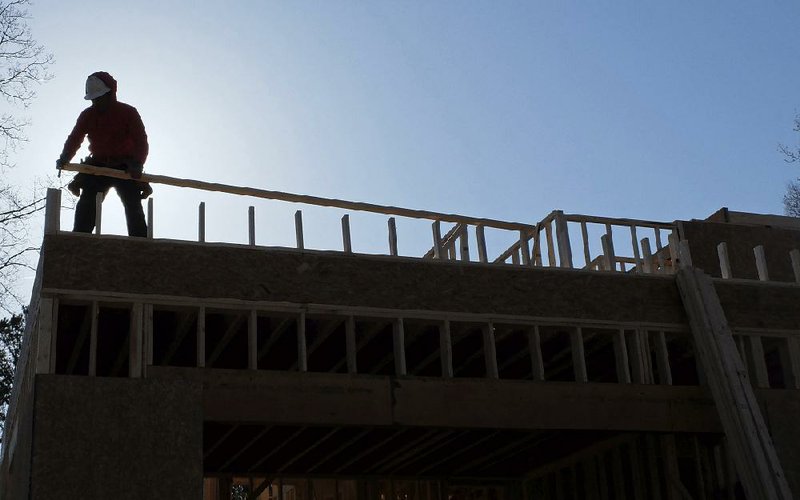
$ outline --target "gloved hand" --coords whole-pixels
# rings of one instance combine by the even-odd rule
[[[133,159],[128,159],[130,160],[125,161],[126,171],[130,174],[132,178],[137,179],[141,177],[143,170],[143,164]]]
[[[145,182],[141,182],[139,183],[140,191],[140,195],[141,199],[145,199],[149,197],[153,192],[153,190],[149,183]]]
[[[70,160],[66,159],[62,154],[56,161],[56,168],[60,171],[63,167],[63,166],[70,162],[68,161]]]

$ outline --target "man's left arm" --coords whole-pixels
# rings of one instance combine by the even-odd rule
[[[142,173],[144,164],[147,158],[149,152],[149,148],[146,131],[144,125],[138,112],[135,108],[131,108],[131,114],[129,118],[129,123],[131,138],[133,140],[134,148],[132,155],[132,162],[129,163],[128,170],[132,177],[139,178]]]

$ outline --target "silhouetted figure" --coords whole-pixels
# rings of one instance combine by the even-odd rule
[[[116,100],[117,81],[107,72],[95,72],[87,78],[85,100],[92,100],[92,105],[80,114],[74,127],[67,139],[56,165],[58,169],[71,160],[82,144],[84,137],[88,136],[90,156],[82,162],[94,166],[113,168],[126,171],[135,179],[140,178],[148,153],[147,134],[136,108]],[[134,180],[122,179],[78,173],[68,187],[69,191],[80,198],[77,204],[73,231],[90,233],[94,229],[96,212],[95,200],[98,192],[105,196],[111,187],[115,188],[124,205],[129,236],[147,237],[147,228],[141,201],[152,193],[149,184]]]

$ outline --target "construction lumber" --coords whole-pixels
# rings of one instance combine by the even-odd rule
[[[743,364],[735,345],[731,331],[711,279],[700,270],[684,266],[678,271],[677,282],[690,324],[699,358],[719,414],[720,420],[730,443],[732,456],[748,498],[755,500],[792,499],[787,482]]]
[[[362,211],[414,218],[475,225],[481,224],[490,227],[511,230],[524,230],[533,231],[536,227],[528,224],[429,211],[357,202],[277,191],[208,182],[144,173],[138,181],[160,184],[255,197],[260,198]],[[63,170],[123,179],[132,179],[129,174],[124,171],[115,169],[70,163],[63,166]]]

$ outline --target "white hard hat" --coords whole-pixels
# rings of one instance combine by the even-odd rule
[[[87,78],[86,85],[86,94],[84,99],[91,100],[99,97],[107,93],[111,90],[100,78],[94,75],[92,75]]]

